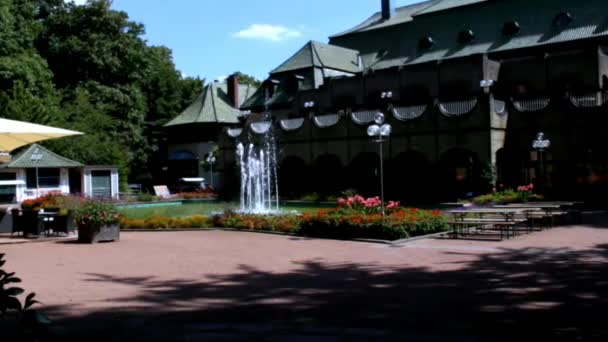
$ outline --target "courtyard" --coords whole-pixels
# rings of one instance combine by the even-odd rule
[[[555,228],[499,242],[440,239],[423,239],[399,245],[378,244],[223,231],[195,232],[123,232],[120,242],[92,246],[63,241],[3,245],[8,270],[17,270],[27,291],[35,292],[42,304],[38,307],[54,320],[53,333],[59,336],[95,336],[100,339],[175,340],[255,339],[276,340],[319,339],[323,340],[409,338],[417,340],[510,340],[516,337],[541,337],[545,340],[603,339],[608,332],[599,313],[605,310],[608,283],[605,279],[608,255],[608,233],[604,220],[587,220],[585,225]]]

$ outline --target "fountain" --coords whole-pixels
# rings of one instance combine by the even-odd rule
[[[276,145],[270,122],[257,125],[252,123],[252,131],[259,133],[263,133],[263,143],[258,146],[251,142],[245,145],[241,142],[238,143],[236,153],[239,159],[241,179],[240,204],[240,211],[246,213],[263,214],[277,212],[279,211],[279,202],[276,164]]]

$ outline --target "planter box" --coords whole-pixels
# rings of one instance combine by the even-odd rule
[[[118,224],[115,225],[98,227],[85,225],[78,225],[78,241],[82,243],[95,243],[103,241],[118,241],[120,236],[120,228]]]

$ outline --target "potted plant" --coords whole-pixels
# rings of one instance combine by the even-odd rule
[[[119,236],[120,230],[119,226],[120,216],[115,206],[110,203],[99,201],[91,200],[84,203],[81,208],[76,211],[75,219],[77,224],[78,232],[78,241],[85,243],[96,243],[100,241],[112,241],[119,240]]]

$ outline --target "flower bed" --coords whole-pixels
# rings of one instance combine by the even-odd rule
[[[306,236],[345,239],[362,238],[366,239],[395,240],[446,231],[447,227],[446,221],[440,212],[419,210],[415,209],[400,209],[386,216],[384,220],[380,214],[362,214],[356,213],[346,214],[335,211],[321,211],[316,215],[305,215],[302,221],[299,234]]]
[[[477,205],[499,204],[522,203],[532,200],[542,200],[543,196],[534,193],[534,184],[528,184],[530,185],[520,186],[515,189],[499,189],[494,188],[492,193],[479,196],[472,199],[472,202]]]
[[[155,216],[145,219],[134,219],[122,218],[120,222],[121,228],[127,230],[150,229],[186,229],[207,228],[211,227],[213,222],[211,218],[201,215],[195,215],[190,217],[180,218],[174,218],[159,216]]]
[[[296,234],[304,236],[343,239],[364,239],[395,240],[445,231],[448,227],[444,216],[437,210],[421,210],[414,208],[402,208],[398,202],[388,202],[385,208],[387,215],[383,218],[381,211],[381,203],[378,197],[366,199],[358,196],[348,198],[339,200],[339,205],[338,209],[320,210],[316,213],[296,214],[262,215],[244,214],[227,211],[212,218],[205,216],[193,216],[182,218],[174,218],[155,216],[141,220],[121,218],[121,228],[127,230],[150,229],[190,229],[216,227],[258,231],[267,231]]]

